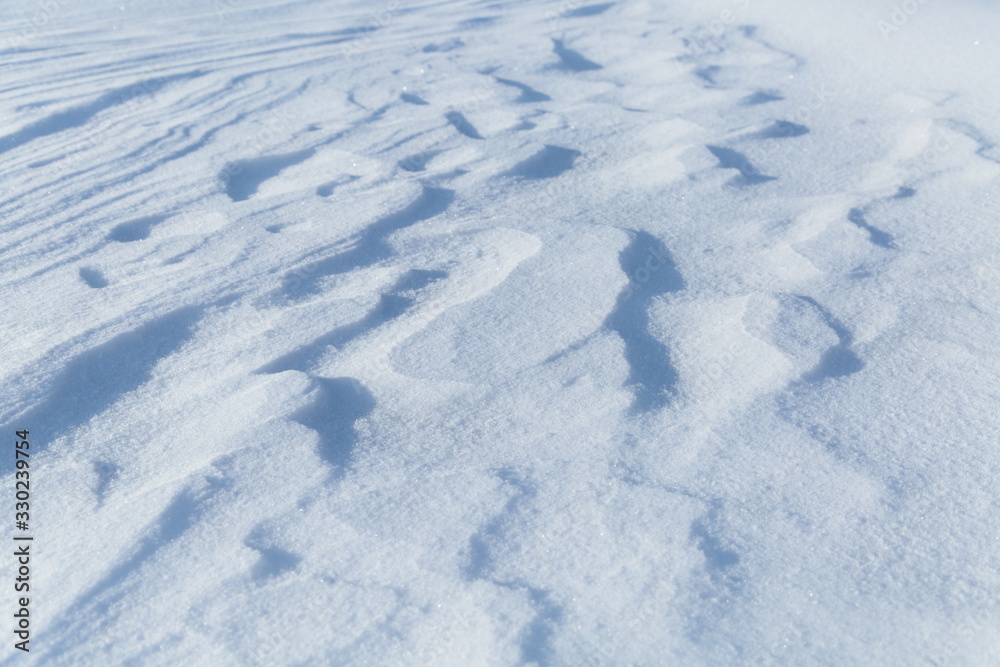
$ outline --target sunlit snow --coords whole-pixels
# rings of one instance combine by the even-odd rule
[[[31,655],[13,647],[14,557],[2,556],[3,661],[66,665],[1000,665],[1000,226],[1000,6],[984,0],[708,0],[400,0],[0,1],[0,327],[0,420],[5,438],[31,430]],[[0,453],[9,540],[14,531],[14,452]]]

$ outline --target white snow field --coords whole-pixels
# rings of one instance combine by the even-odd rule
[[[984,0],[713,0],[386,0],[115,0],[0,0],[0,248],[2,488],[7,545],[1,558],[2,664],[115,665],[1000,665],[1000,213],[1000,5]],[[14,541],[30,534],[30,654],[17,649]],[[30,528],[15,529],[15,430],[30,429]]]

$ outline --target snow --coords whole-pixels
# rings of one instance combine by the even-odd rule
[[[1,3],[0,255],[4,353],[0,359],[0,425],[32,431],[32,653],[24,657],[7,635],[1,659],[64,664],[630,665],[799,664],[995,664],[1000,662],[1000,540],[996,475],[1000,386],[998,327],[1000,158],[999,9],[984,0],[753,2],[389,0],[385,3],[257,0]],[[13,452],[0,461],[5,489],[14,489]]]

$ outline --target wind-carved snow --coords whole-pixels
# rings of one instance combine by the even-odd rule
[[[718,159],[718,167],[722,169],[735,169],[739,171],[739,175],[733,179],[733,182],[742,185],[757,185],[771,181],[776,180],[776,177],[765,175],[743,154],[732,149],[710,145],[705,147]]]
[[[454,192],[448,189],[424,186],[418,199],[399,212],[388,215],[369,225],[357,236],[350,249],[306,266],[288,274],[283,282],[282,291],[289,298],[300,298],[315,292],[317,281],[326,276],[343,273],[366,266],[389,257],[392,253],[385,242],[386,237],[392,233],[433,217],[447,210],[454,196]]]
[[[601,66],[588,59],[576,50],[566,47],[562,39],[552,38],[553,51],[559,58],[561,68],[573,72],[581,72],[601,69]]]
[[[520,96],[514,101],[518,103],[527,103],[546,102],[551,100],[550,96],[531,87],[521,82],[499,77],[495,77],[497,82],[506,86],[512,87],[521,91]]]
[[[629,277],[629,283],[620,294],[613,311],[605,321],[605,326],[619,335],[625,344],[625,357],[629,365],[628,385],[635,394],[632,411],[642,412],[663,407],[674,392],[677,379],[676,369],[671,365],[668,349],[650,333],[648,311],[655,297],[683,289],[684,281],[677,271],[667,250],[659,240],[645,232],[635,232],[629,244],[620,254],[621,269]]]
[[[730,3],[723,14],[700,3],[502,3],[220,2],[206,8],[141,0],[105,12],[85,3],[33,10],[6,2],[0,144],[0,261],[5,353],[0,360],[0,424],[31,431],[32,534],[40,547],[32,580],[32,653],[47,664],[229,664],[998,664],[994,543],[996,398],[1000,169],[992,6],[923,4],[900,25],[873,4]],[[6,488],[14,489],[15,463],[5,459]]]

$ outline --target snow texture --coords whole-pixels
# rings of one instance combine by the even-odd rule
[[[0,154],[1,426],[32,431],[32,653],[16,651],[8,629],[0,659],[59,665],[989,665],[1000,664],[1000,343],[999,8],[984,0],[837,2],[490,0],[215,0],[1,3]],[[5,612],[12,613],[11,556],[3,557]],[[14,489],[13,452],[0,456],[4,489]]]

